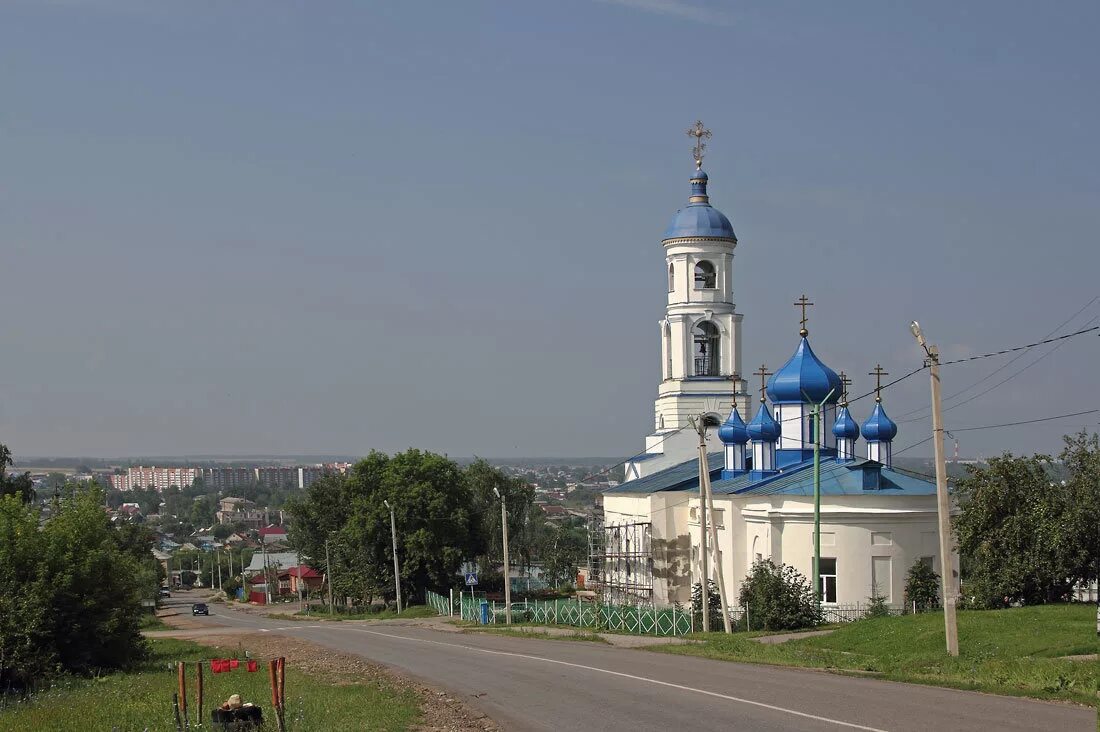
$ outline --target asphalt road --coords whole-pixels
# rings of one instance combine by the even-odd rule
[[[725,662],[611,647],[597,643],[552,641],[477,634],[456,634],[419,627],[385,624],[279,621],[227,609],[221,604],[211,605],[212,617],[196,619],[200,624],[282,634],[304,639],[405,671],[433,686],[462,696],[508,730],[675,730],[688,727],[699,730],[888,730],[892,731],[1003,730],[1091,730],[1096,724],[1096,711],[1080,707],[815,672]],[[187,592],[173,597],[172,604],[190,602]]]

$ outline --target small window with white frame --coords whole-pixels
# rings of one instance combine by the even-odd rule
[[[837,604],[837,558],[831,558],[821,557],[819,565],[819,590],[822,603]]]

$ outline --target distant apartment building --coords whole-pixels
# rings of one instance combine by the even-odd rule
[[[347,471],[349,464],[336,463],[329,466],[274,466],[240,467],[160,467],[131,466],[125,473],[109,475],[109,483],[113,489],[127,491],[137,488],[143,489],[152,487],[161,492],[170,487],[187,488],[192,486],[196,480],[201,480],[205,487],[217,491],[227,491],[258,484],[276,487],[305,489],[327,472],[342,473]]]

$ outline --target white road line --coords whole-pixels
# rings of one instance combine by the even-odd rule
[[[468,651],[493,655],[506,656],[583,669],[652,684],[700,694],[758,707],[853,729],[862,730],[866,732],[889,732],[881,729],[838,720],[747,699],[659,680],[596,667],[526,654],[485,649],[458,644],[403,636],[356,628],[348,628],[355,631],[394,639],[456,648]]]

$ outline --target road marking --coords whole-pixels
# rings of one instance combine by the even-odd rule
[[[479,648],[459,644],[402,636],[359,628],[348,628],[355,631],[395,639],[458,648],[464,650],[493,655],[506,656],[554,664],[587,670],[685,691],[692,692],[771,710],[853,729],[863,730],[867,732],[889,732],[885,730],[843,721],[725,694],[636,675],[580,664],[532,655]]]

